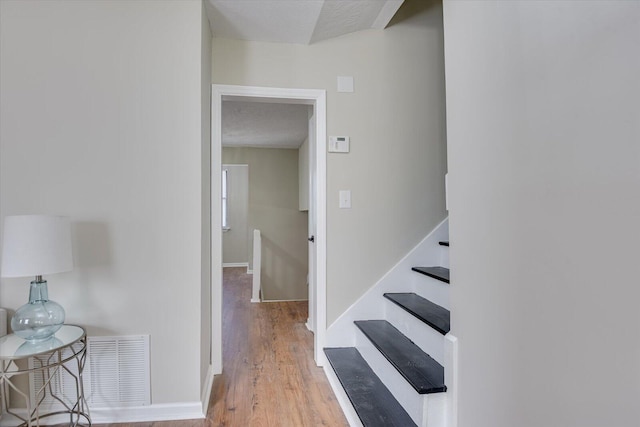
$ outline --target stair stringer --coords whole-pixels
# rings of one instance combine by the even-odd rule
[[[442,254],[438,241],[448,239],[448,217],[437,226],[419,243],[353,304],[326,330],[325,347],[344,347],[355,346],[356,328],[353,323],[355,320],[386,319],[386,306],[382,295],[386,292],[414,292],[449,310],[449,298],[448,285],[411,271],[413,266],[431,263],[438,265],[442,259]]]

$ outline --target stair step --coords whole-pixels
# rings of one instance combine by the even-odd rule
[[[324,351],[329,361],[362,423],[365,427],[408,426],[417,426],[411,418],[381,381],[362,357],[356,348],[352,347],[345,348],[325,348]]]
[[[450,272],[448,268],[437,266],[433,267],[413,267],[412,270],[414,271],[428,276],[444,282],[446,283],[450,283]]]
[[[450,247],[448,246],[450,246],[449,241],[441,241],[440,240],[439,245],[444,246]]]
[[[414,293],[385,293],[384,296],[402,308],[427,324],[445,336],[450,331],[450,311]]]
[[[392,325],[384,320],[367,320],[354,322],[373,344],[410,384],[420,394],[425,394],[445,392],[447,388],[444,382],[444,368]]]

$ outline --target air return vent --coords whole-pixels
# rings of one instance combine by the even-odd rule
[[[110,408],[128,406],[141,406],[150,404],[149,335],[137,335],[135,336],[103,337],[88,337],[87,355],[83,378],[85,397],[90,408]],[[51,386],[55,394],[60,397],[67,405],[75,402],[76,385],[74,376],[78,373],[77,363],[73,360],[65,365],[69,371],[61,369],[54,372],[51,381]],[[39,408],[48,412],[62,409],[63,405],[48,393]],[[30,379],[30,390],[32,402],[37,390],[42,389],[44,378],[41,374],[31,374]],[[31,368],[40,366],[39,359],[31,358],[28,363]],[[72,354],[63,352],[64,359]]]
[[[139,406],[150,404],[149,335],[138,335],[136,336],[106,337],[89,337],[88,344],[88,354],[85,378],[85,383],[90,382],[86,390],[88,403],[91,408],[106,407]]]

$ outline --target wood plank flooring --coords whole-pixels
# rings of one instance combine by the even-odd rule
[[[324,426],[339,427],[348,425],[323,372],[313,361],[313,334],[306,329],[307,302],[250,303],[251,293],[251,275],[245,274],[246,268],[225,268],[223,290],[223,373],[215,378],[208,413],[205,420],[176,421],[117,425],[121,427],[211,427],[215,426],[236,427],[309,427]]]

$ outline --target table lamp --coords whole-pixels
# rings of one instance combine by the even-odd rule
[[[32,342],[37,342],[49,339],[60,329],[65,319],[65,311],[59,304],[48,299],[47,281],[42,279],[42,275],[71,271],[73,266],[71,246],[70,221],[66,217],[43,215],[23,215],[19,216],[6,216],[4,226],[1,272],[2,277],[17,277],[34,276],[35,278],[30,284],[29,302],[16,310],[11,320],[11,327],[14,333],[20,337]]]

